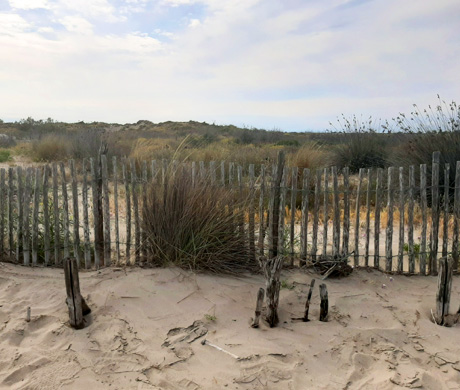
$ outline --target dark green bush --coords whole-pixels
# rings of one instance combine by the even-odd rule
[[[172,264],[185,269],[218,273],[239,273],[257,270],[257,264],[250,256],[249,251],[248,234],[239,234],[238,222],[243,216],[244,207],[234,200],[233,195],[228,189],[213,187],[202,182],[193,183],[191,178],[190,171],[182,168],[174,174],[168,175],[168,179],[163,186],[152,186],[149,191],[147,203],[143,210],[143,230],[146,235],[147,262],[155,266],[167,266]],[[235,215],[230,211],[235,209]],[[229,208],[230,203],[233,207]]]

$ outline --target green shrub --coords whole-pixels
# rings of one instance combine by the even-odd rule
[[[0,163],[3,163],[11,160],[11,154],[9,150],[1,149],[0,150]]]
[[[146,235],[147,262],[155,266],[167,266],[172,264],[185,269],[218,273],[231,273],[235,274],[257,269],[257,264],[250,256],[249,251],[248,234],[239,234],[237,221],[242,220],[244,209],[243,205],[233,199],[233,194],[226,188],[211,187],[203,182],[193,183],[189,169],[182,168],[176,172],[168,175],[168,179],[163,186],[152,186],[149,190],[146,206],[143,210],[143,230]],[[230,211],[235,209],[235,215]]]

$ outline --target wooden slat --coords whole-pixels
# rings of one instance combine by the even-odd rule
[[[142,168],[142,178],[141,182],[142,190],[142,206],[140,209],[140,220],[141,222],[146,211],[147,203],[147,179],[148,181],[147,174],[147,165],[145,161],[143,161]],[[147,247],[146,243],[147,237],[142,223],[140,223],[141,245],[141,252],[142,262],[146,261],[147,257]],[[173,160],[173,166],[172,171],[169,173],[174,176],[177,168],[176,166],[177,161]]]
[[[113,170],[113,177],[114,189],[113,187],[114,195],[114,206],[115,216],[114,214],[115,220],[114,219],[115,226],[115,234],[116,256],[116,265],[120,265],[121,256],[120,253],[120,248],[119,225],[119,217],[118,194],[118,168],[117,157],[113,156],[112,160]],[[152,181],[154,176],[152,174]],[[154,172],[152,169],[152,173]]]
[[[72,191],[73,213],[73,246],[74,256],[77,262],[79,267],[81,263],[80,248],[80,235],[79,230],[80,226],[79,211],[78,186],[77,178],[76,176],[75,161],[72,159],[70,162],[71,179]]]
[[[60,234],[60,209],[59,205],[58,182],[58,175],[57,164],[53,162],[52,167],[52,171],[53,193],[53,216],[54,238],[54,265],[58,265],[60,261],[61,245]]]
[[[220,168],[221,172],[220,176],[222,188],[223,186],[224,188],[226,183],[225,178],[225,161],[221,161]]]
[[[0,259],[4,257],[5,251],[5,222],[6,218],[5,211],[5,169],[1,167],[0,174]]]
[[[137,188],[138,190],[137,181],[137,177],[136,172],[135,165],[133,160],[130,161],[131,173],[132,194],[133,200],[134,223],[135,233],[134,231],[135,245],[135,264],[139,264],[140,260],[140,225],[139,210],[138,195]],[[164,175],[163,186],[166,182],[166,171],[163,165],[164,171]]]
[[[409,168],[409,181],[408,204],[408,243],[409,265],[409,274],[415,274],[415,262],[414,239],[414,208],[415,186],[415,168],[412,164]]]
[[[360,216],[361,196],[363,177],[365,172],[364,168],[360,168],[359,173],[359,178],[356,197],[355,210],[355,231],[354,240],[355,238],[354,247],[354,266],[357,267],[359,266],[359,259],[360,253],[359,249],[360,237]]]
[[[339,201],[338,180],[337,167],[333,166],[332,168],[333,188],[333,256],[337,256],[340,251],[340,216]]]
[[[31,182],[32,168],[27,168],[26,173],[24,188],[23,207],[23,264],[27,266],[30,265],[30,217],[30,205],[32,188],[30,187],[32,186]]]
[[[283,174],[280,186],[280,190],[279,213],[279,219],[278,242],[278,255],[282,255],[284,258],[285,252],[285,229],[286,207],[287,184],[289,172],[289,168],[285,166],[283,170]]]
[[[216,182],[216,174],[215,161],[210,161],[209,166],[210,173],[211,185],[214,186],[215,186]]]
[[[238,194],[239,203],[238,210],[239,217],[238,220],[238,225],[239,233],[242,237],[245,233],[244,228],[244,210],[242,209],[243,205],[243,175],[242,166],[238,164],[237,170]]]
[[[295,249],[295,224],[296,204],[297,192],[298,170],[297,166],[292,168],[291,185],[291,192],[290,207],[291,211],[290,228],[290,265],[292,266],[294,265]]]
[[[301,247],[300,262],[300,266],[304,266],[306,265],[308,246],[308,238],[309,206],[309,181],[310,171],[307,167],[303,169],[302,195],[301,231]]]
[[[439,181],[440,159],[440,152],[433,152],[432,171],[432,188],[431,186],[432,194],[431,204],[432,220],[432,224],[430,238],[429,274],[433,275],[437,275],[437,254],[438,250],[439,230],[439,217],[440,213],[439,200]]]
[[[376,184],[376,192],[375,211],[375,215],[374,238],[374,268],[380,269],[380,218],[381,202],[381,198],[383,174],[383,169],[378,167],[377,171]]]
[[[83,218],[84,240],[84,250],[85,268],[88,269],[91,267],[91,258],[90,237],[89,218],[88,189],[87,166],[88,161],[84,158],[82,163],[83,177],[82,199],[83,205]]]
[[[44,246],[44,260],[45,266],[50,265],[51,255],[51,237],[49,207],[49,176],[50,168],[48,165],[44,165],[43,180],[42,186],[43,188],[43,212],[44,224],[43,228]]]
[[[38,263],[38,240],[39,218],[40,194],[40,179],[41,173],[39,168],[34,168],[34,175],[35,175],[34,179],[33,206],[32,231],[32,263],[35,267]]]
[[[16,198],[18,212],[17,213],[17,226],[16,249],[16,260],[18,263],[21,261],[23,242],[23,208],[24,204],[23,193],[23,173],[22,169],[19,165],[17,168],[16,166],[17,190],[17,200]]]
[[[329,214],[328,210],[329,202],[329,180],[328,182],[329,177],[328,168],[324,168],[324,183],[323,206],[323,249],[322,253],[324,258],[325,258],[327,254],[328,234],[328,226]]]
[[[126,161],[127,160],[123,160],[122,168],[122,172],[123,180],[125,188],[126,215],[126,226],[125,251],[126,261],[128,264],[130,260],[131,250],[131,238],[132,234],[131,229],[131,203],[130,182],[129,173],[127,168]]]
[[[400,215],[399,224],[399,234],[398,239],[399,237],[398,250],[398,263],[397,268],[399,273],[403,273],[404,246],[405,238],[404,229],[405,225],[404,218],[405,212],[404,208],[405,202],[404,177],[404,171],[403,167],[399,167],[399,211]]]
[[[316,261],[317,249],[318,234],[319,220],[320,196],[321,186],[322,171],[319,169],[317,169],[316,174],[316,178],[315,197],[314,204],[313,225],[312,240],[311,255],[312,259]]]
[[[70,257],[70,225],[69,212],[68,199],[67,184],[65,170],[64,163],[60,162],[59,166],[62,180],[61,184],[62,188],[63,209],[64,219],[63,223],[64,231],[64,258]]]
[[[460,252],[459,243],[459,235],[460,213],[460,161],[457,161],[456,166],[455,178],[454,201],[453,233],[452,242],[453,271],[454,273],[458,272]]]
[[[111,232],[110,209],[110,195],[108,187],[108,169],[107,158],[106,154],[102,154],[101,157],[102,179],[103,199],[103,206],[104,234],[104,261],[106,266],[111,266]]]
[[[448,248],[448,238],[449,240],[448,234],[449,212],[449,195],[450,165],[447,163],[444,168],[444,205],[443,228],[443,236],[442,255],[443,257],[447,256]]]
[[[255,211],[254,207],[255,185],[255,179],[254,164],[250,164],[249,167],[249,216],[248,215],[249,220],[249,224],[248,228],[249,230],[248,234],[249,240],[249,246],[251,257],[254,261],[256,259],[255,238]],[[215,181],[215,177],[212,183],[214,185]],[[215,176],[215,170],[213,168],[214,176]]]
[[[343,224],[342,247],[342,255],[348,257],[349,251],[349,243],[350,221],[350,198],[349,194],[350,190],[349,181],[349,168],[345,167],[343,170],[344,190],[344,215]]]
[[[92,189],[93,212],[94,230],[94,253],[95,265],[96,269],[99,269],[101,265],[101,242],[103,242],[103,237],[101,237],[99,226],[100,226],[100,220],[102,216],[99,211],[98,202],[99,197],[102,196],[99,192],[98,187],[98,168],[94,159],[90,157],[90,164],[92,180],[91,179]],[[103,250],[102,253],[103,256]]]
[[[264,246],[265,234],[265,212],[264,208],[265,198],[265,165],[262,164],[261,167],[260,180],[259,203],[259,228],[258,247],[260,256],[264,256],[265,250],[264,252],[265,244]]]
[[[275,259],[279,254],[281,250],[279,247],[279,236],[281,233],[279,232],[280,212],[280,196],[282,176],[283,176],[285,163],[285,155],[283,151],[278,152],[278,160],[276,168],[272,175],[272,183],[270,215],[269,240],[269,259]]]
[[[14,179],[13,169],[11,166],[8,170],[8,238],[9,246],[8,244],[9,254],[10,258],[13,258],[15,250],[14,245],[14,219],[13,215],[14,205],[14,192],[15,194]]]
[[[387,216],[386,239],[386,266],[385,268],[387,272],[392,271],[392,265],[393,261],[392,256],[393,229],[393,207],[394,209],[393,185],[394,167],[388,167],[388,179],[387,186],[388,184],[387,207]]]
[[[372,189],[371,182],[371,169],[367,169],[367,183],[366,206],[366,231],[365,236],[366,234],[365,241],[365,267],[369,267],[369,262],[370,230],[370,210],[371,206],[370,202],[371,198],[371,187]]]
[[[422,223],[421,239],[420,252],[420,273],[425,276],[426,272],[427,248],[427,168],[426,164],[420,164],[420,185],[421,201]]]

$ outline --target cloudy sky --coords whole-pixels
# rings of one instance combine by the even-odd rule
[[[100,121],[124,123],[147,119],[155,122],[169,120],[194,120],[290,131],[323,130],[342,113],[389,118],[400,112],[410,112],[412,102],[422,106],[436,103],[436,94],[447,100],[457,100],[460,89],[460,0],[127,0],[0,0],[0,118],[6,121],[17,120],[31,116],[37,119],[51,118],[63,121]]]

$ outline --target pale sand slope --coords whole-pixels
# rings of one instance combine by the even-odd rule
[[[68,327],[63,272],[57,269],[33,269],[0,263],[0,389],[337,389],[394,389],[399,388],[460,389],[460,326],[445,328],[432,324],[430,310],[434,307],[436,278],[395,276],[392,282],[388,276],[377,272],[357,271],[347,278],[327,280],[331,308],[330,323],[318,322],[319,301],[317,285],[314,294],[309,323],[291,321],[291,317],[301,317],[311,275],[298,271],[286,271],[282,278],[292,283],[295,288],[281,290],[280,307],[281,324],[278,328],[270,329],[264,324],[258,329],[249,328],[248,322],[253,313],[258,288],[264,284],[261,275],[242,278],[196,275],[175,269],[112,269],[81,273],[82,292],[93,310],[92,324],[79,332]],[[197,340],[191,343],[175,343],[187,334],[179,330],[169,336],[170,347],[162,346],[170,329],[189,326],[200,319],[208,329],[207,340],[245,359],[240,361]],[[454,278],[452,311],[460,305],[460,281],[458,277]],[[30,323],[25,322],[26,306],[32,307],[32,319]],[[214,315],[216,320],[205,319],[205,314]]]

